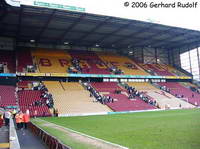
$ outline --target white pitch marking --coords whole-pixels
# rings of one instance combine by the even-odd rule
[[[129,149],[129,148],[122,146],[118,144],[112,143],[108,141],[106,141],[102,139],[101,139],[91,136],[88,135],[74,130],[69,128],[64,127],[50,122],[43,120],[39,118],[40,120],[45,122],[48,123],[52,124],[56,126],[67,130],[81,135],[84,136],[88,137],[89,138],[97,140],[111,145],[119,147],[123,149]]]

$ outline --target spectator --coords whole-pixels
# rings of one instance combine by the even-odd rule
[[[3,116],[4,115],[0,114],[0,129],[3,125],[4,120],[3,122]]]
[[[6,111],[4,114],[5,124],[7,126],[9,126],[9,122],[12,115],[11,115],[10,111]]]
[[[182,106],[180,102],[179,107],[180,109]]]
[[[34,117],[35,119],[38,115],[37,110],[35,110],[34,113]]]
[[[58,110],[59,109],[56,109],[55,112],[55,116],[58,117],[58,113],[59,115]]]
[[[12,112],[13,118],[14,119],[16,115],[17,112],[15,108]]]
[[[15,117],[15,120],[17,127],[18,130],[22,128],[22,118],[20,114],[20,112],[18,112]]]
[[[111,97],[111,102],[114,103],[114,99],[112,98]]]
[[[23,128],[24,118],[23,119],[24,114],[20,111],[16,114],[15,119],[17,126],[18,129],[22,129]]]

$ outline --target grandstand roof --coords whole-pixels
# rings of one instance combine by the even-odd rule
[[[7,5],[4,1],[0,1],[0,35],[7,37],[14,37],[19,42],[28,42],[32,39],[39,43],[62,44],[65,42],[69,42],[71,44],[81,46],[94,46],[100,45],[100,47],[121,49],[131,47],[152,47],[157,48],[172,49],[185,47],[190,46],[200,46],[200,31],[191,30],[182,28],[174,27],[158,24],[133,20],[119,18],[113,17],[82,13],[58,10],[52,9],[31,7],[29,6],[14,7]]]

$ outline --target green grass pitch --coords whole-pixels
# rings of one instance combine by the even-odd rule
[[[52,118],[42,118],[44,120],[84,133],[88,135],[92,136],[133,149],[200,149],[200,109],[193,109],[191,110],[175,110],[165,111],[147,112],[124,114],[119,114],[99,116],[70,117]],[[53,130],[46,130],[54,134]],[[57,137],[59,134],[57,132]],[[56,131],[55,134],[56,137]]]

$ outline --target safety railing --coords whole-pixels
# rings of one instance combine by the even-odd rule
[[[49,149],[71,149],[71,148],[65,145],[59,141],[59,140],[52,136],[48,133],[35,125],[32,123],[29,124],[29,129],[31,130],[33,134],[37,136],[46,144]]]

